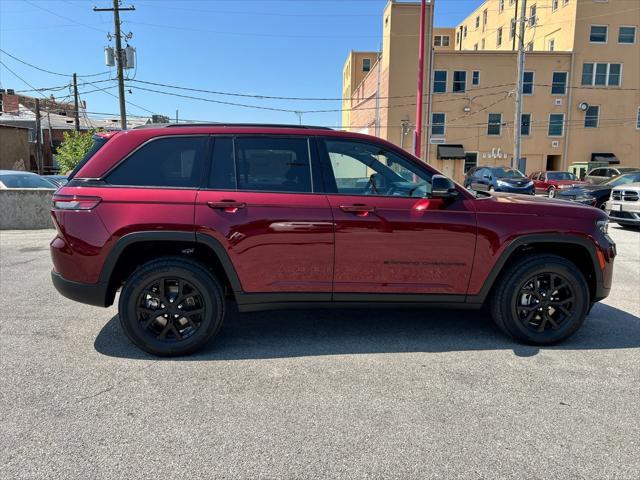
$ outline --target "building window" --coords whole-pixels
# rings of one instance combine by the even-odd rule
[[[484,37],[481,41],[481,49],[484,50],[485,48],[485,41]]]
[[[474,50],[478,51],[476,50],[478,50],[478,45],[476,42],[474,45]]]
[[[454,71],[453,76],[453,83],[452,92],[456,93],[465,92],[466,90],[466,71]]]
[[[555,51],[555,39],[550,39],[548,42],[548,50],[551,51]]]
[[[559,5],[559,0],[552,0],[551,5],[552,12],[557,10]]]
[[[475,23],[475,29],[477,30],[479,28],[480,24],[480,16],[476,16]]]
[[[476,86],[479,85],[480,77],[480,72],[478,71],[473,71],[472,74],[472,85]]]
[[[583,63],[582,78],[581,84],[584,86],[619,86],[621,83],[622,64],[616,63]]]
[[[568,72],[553,72],[552,78],[552,82],[551,93],[554,95],[566,95],[567,84]]]
[[[447,90],[447,71],[441,70],[434,71],[433,93],[445,93]]]
[[[504,0],[499,0],[498,4],[499,8],[499,13],[502,13],[504,10],[505,5],[503,4],[505,3]]]
[[[444,136],[445,132],[446,114],[444,113],[433,113],[432,115],[431,136]]]
[[[590,37],[589,39],[591,43],[607,43],[608,33],[608,26],[602,25],[591,25],[590,32]]]
[[[531,127],[531,114],[529,113],[524,113],[522,114],[521,115],[521,135],[524,136],[528,136],[530,135]]]
[[[517,26],[516,20],[512,18],[510,22],[510,29],[509,38],[512,39],[515,37],[516,29],[516,24]]]
[[[450,37],[447,35],[436,35],[434,38],[434,46],[439,47],[448,47],[449,45]]]
[[[565,5],[569,4],[569,1],[571,0],[563,0],[563,5]]]
[[[497,29],[497,33],[496,46],[500,46],[502,42],[502,27],[500,27]]]
[[[532,27],[536,26],[537,22],[537,18],[536,16],[537,12],[537,8],[536,4],[532,4],[534,5],[531,5],[529,14],[528,23],[529,26]]]
[[[529,51],[533,51],[534,47],[534,44],[532,40],[530,43],[529,41],[526,47],[526,50]]]
[[[639,129],[640,129],[640,105],[637,110],[636,128]]]
[[[599,106],[589,106],[586,111],[585,115],[584,128],[597,128],[599,121]]]
[[[467,36],[467,26],[465,25],[463,29],[463,37],[466,38]]]
[[[485,29],[486,24],[487,26],[488,16],[488,12],[486,8],[483,12],[483,32]]]
[[[502,117],[502,113],[489,113],[488,118],[488,122],[487,135],[493,136],[497,136],[501,135]]]
[[[362,61],[362,71],[365,72],[369,72],[371,68],[371,59],[369,58],[364,58]]]
[[[456,31],[456,44],[460,44],[460,40],[461,38],[459,30],[457,33]]]
[[[534,71],[524,71],[523,74],[523,86],[522,93],[525,95],[533,95],[534,91]]]
[[[619,29],[618,39],[618,43],[623,44],[635,44],[636,30],[636,26],[620,26]]]
[[[562,137],[564,132],[564,114],[560,113],[561,114],[550,114],[549,117],[548,136],[553,137]]]
[[[515,4],[515,0],[509,0],[509,5],[511,6]]]

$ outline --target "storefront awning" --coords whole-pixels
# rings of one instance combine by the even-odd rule
[[[465,154],[463,145],[457,144],[444,144],[442,145],[438,145],[437,152],[437,159],[465,159]]]
[[[620,162],[618,158],[612,153],[592,153],[591,156],[591,161],[594,162],[607,162],[610,164],[619,164]]]

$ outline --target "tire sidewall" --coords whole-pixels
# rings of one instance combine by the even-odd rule
[[[224,313],[224,303],[221,296],[221,290],[215,279],[205,270],[196,264],[181,265],[180,261],[166,261],[144,265],[133,273],[123,288],[119,301],[119,314],[122,327],[129,338],[134,344],[151,354],[162,356],[171,356],[188,354],[200,348],[218,329],[221,325]],[[137,319],[136,308],[139,295],[152,282],[161,278],[178,278],[188,281],[198,289],[202,297],[205,309],[205,314],[199,327],[195,333],[183,341],[173,342],[167,342],[156,339],[146,333]]]
[[[548,197],[551,198],[555,198],[557,194],[556,189],[554,187],[550,187],[548,191]]]

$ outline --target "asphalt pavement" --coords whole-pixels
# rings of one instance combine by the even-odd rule
[[[48,243],[54,231],[0,231],[0,478],[106,479],[111,478],[301,478],[467,478],[640,479],[640,232],[611,227],[611,234],[619,246],[611,297],[595,307],[580,331],[566,343],[548,349],[522,346],[499,334],[483,312],[404,309],[304,310],[230,315],[219,337],[204,351],[184,359],[158,359],[138,351],[122,335],[115,308],[102,309],[74,303],[60,296],[50,284]]]

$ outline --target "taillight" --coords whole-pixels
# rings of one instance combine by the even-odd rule
[[[53,208],[63,210],[90,210],[96,207],[101,201],[101,197],[83,196],[76,196],[54,195],[53,200]]]

